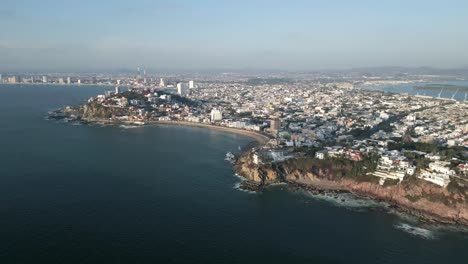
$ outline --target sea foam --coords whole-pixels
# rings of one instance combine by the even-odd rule
[[[259,192],[249,190],[243,189],[241,185],[241,182],[237,182],[239,183],[234,184],[233,189],[243,192],[250,194],[256,194]]]
[[[130,129],[137,128],[140,126],[130,125],[119,125],[119,127],[125,129]]]
[[[396,228],[412,235],[420,237],[427,239],[435,239],[436,237],[434,232],[428,229],[427,229],[420,227],[413,226],[405,223],[400,223],[394,226]]]
[[[327,193],[321,193],[317,194],[310,192],[306,192],[307,196],[320,200],[325,201],[333,205],[338,207],[342,207],[356,211],[363,211],[369,209],[383,207],[387,207],[383,204],[368,198],[360,197],[350,193],[341,193],[337,194]]]

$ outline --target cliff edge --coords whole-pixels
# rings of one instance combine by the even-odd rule
[[[376,177],[365,175],[358,177],[347,177],[345,171],[350,168],[342,168],[326,162],[310,158],[297,158],[275,163],[255,164],[252,157],[253,153],[248,152],[239,157],[235,165],[236,172],[247,179],[256,183],[261,187],[272,183],[285,182],[298,187],[309,189],[323,190],[346,191],[384,201],[408,213],[430,220],[439,222],[468,225],[468,218],[467,187],[456,184],[450,184],[446,189],[415,177],[408,177],[400,183],[392,183],[379,185]]]

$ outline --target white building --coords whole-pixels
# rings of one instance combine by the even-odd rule
[[[430,172],[426,170],[422,170],[418,177],[419,178],[420,178],[438,185],[442,187],[447,187],[450,182],[450,176],[446,174],[438,173],[434,172]]]
[[[140,116],[142,116],[146,114],[148,112],[144,109],[138,109],[138,112]]]
[[[289,153],[282,151],[269,151],[265,153],[266,156],[272,160],[272,162],[281,162],[287,159],[293,158],[294,156]]]
[[[416,116],[414,114],[410,114],[406,116],[406,120],[409,121],[415,121],[416,120]]]
[[[123,97],[119,99],[118,98],[117,104],[122,107],[126,107],[128,105],[128,101],[127,98]]]
[[[161,95],[160,98],[164,100],[171,101],[171,95],[169,95],[163,94],[165,95]]]
[[[253,163],[257,165],[261,163],[261,159],[257,153],[254,153],[253,156]]]
[[[380,118],[385,120],[389,118],[389,115],[385,112],[381,111],[379,115]]]
[[[102,102],[106,99],[105,95],[98,95],[96,98],[98,102]]]
[[[190,81],[189,82],[189,89],[194,89],[195,87],[194,81],[192,80]]]
[[[386,171],[378,170],[372,173],[372,175],[376,177],[380,178],[379,183],[381,185],[383,185],[387,179],[398,180],[399,180],[400,183],[404,178],[405,174],[405,171],[401,170],[397,171]]]
[[[16,76],[12,76],[7,78],[8,82],[9,83],[13,84],[17,83],[17,79]]]
[[[47,77],[48,76],[42,76],[42,81],[43,83],[47,83],[48,82]]]
[[[71,78],[69,77],[67,77],[67,84],[71,84]]]
[[[239,121],[236,121],[228,123],[228,127],[231,127],[240,129],[244,129],[246,126],[246,122]]]
[[[416,167],[412,166],[410,166],[406,168],[406,173],[409,175],[414,175],[416,171]]]
[[[437,162],[432,162],[429,164],[429,168],[431,171],[447,175],[453,175],[454,173],[454,171],[453,171],[448,167],[450,163],[449,162],[435,161]]]
[[[212,109],[211,114],[211,121],[213,122],[222,120],[222,112],[220,110],[216,109]]]
[[[447,145],[449,146],[453,146],[457,145],[457,144],[456,140],[452,139],[448,140],[447,141]]]
[[[115,94],[119,94],[120,92],[120,90],[118,86],[116,86],[115,89]]]
[[[315,153],[315,157],[318,159],[322,159],[321,160],[325,159],[327,152],[326,150],[322,150],[324,151],[319,151]]]
[[[165,83],[163,78],[160,78],[159,87],[165,87]]]
[[[187,95],[188,91],[188,85],[185,83],[178,83],[177,86],[177,91],[179,95],[183,96]]]

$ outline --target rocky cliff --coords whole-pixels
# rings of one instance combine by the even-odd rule
[[[237,173],[252,181],[257,182],[260,186],[280,182],[286,182],[296,186],[321,190],[347,191],[387,202],[411,214],[440,222],[464,224],[468,226],[468,213],[467,188],[462,186],[443,188],[433,184],[413,177],[405,180],[401,184],[379,185],[375,177],[350,178],[341,176],[343,171],[315,162],[295,159],[286,161],[281,163],[256,165],[252,161],[252,153],[247,153],[239,158],[235,166]]]
[[[90,121],[99,120],[107,120],[114,116],[122,116],[131,115],[130,110],[126,108],[114,107],[105,107],[95,102],[92,102],[81,106],[73,107],[68,107],[64,109],[58,110],[52,113],[50,117],[55,118],[68,118],[78,120],[86,120]]]
[[[87,119],[107,119],[112,117],[113,116],[120,116],[127,115],[128,110],[126,108],[114,107],[105,107],[100,104],[93,102],[94,103],[90,103],[86,104],[80,108],[80,111],[82,118]]]

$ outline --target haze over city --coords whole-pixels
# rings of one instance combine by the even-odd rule
[[[308,70],[385,66],[389,65],[411,67],[428,66],[444,68],[466,67],[468,39],[468,1],[460,1],[258,1],[88,1],[33,1],[3,0],[0,9],[0,22],[3,26],[0,38],[0,70],[5,71],[91,71],[127,69],[135,69],[135,65],[144,65],[150,69],[197,70],[222,69],[253,69]]]
[[[64,263],[69,264],[120,263],[341,264],[416,264],[465,263],[468,258],[468,19],[468,0],[59,0],[0,0],[0,264]]]

